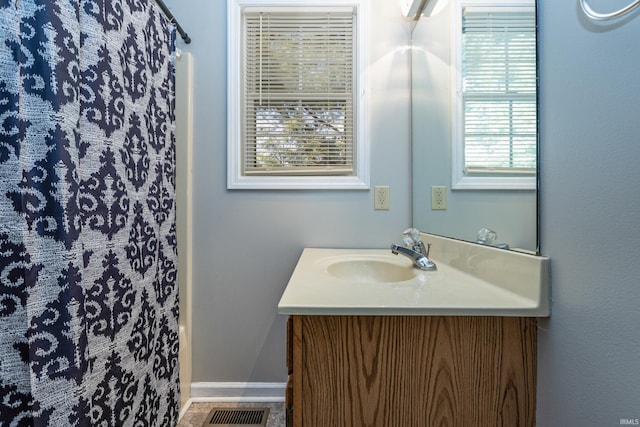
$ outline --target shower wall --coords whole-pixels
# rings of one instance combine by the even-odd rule
[[[180,371],[181,407],[185,404],[190,397],[191,368],[191,338],[192,334],[191,309],[192,304],[191,297],[192,275],[191,264],[192,220],[192,124],[193,105],[192,66],[192,54],[183,52],[176,60],[176,161],[177,165],[176,176],[176,216],[179,254],[178,261],[178,274],[180,301],[180,317],[179,321],[180,337],[179,361]]]

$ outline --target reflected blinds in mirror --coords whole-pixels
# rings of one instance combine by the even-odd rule
[[[244,44],[245,50],[243,152],[244,174],[307,175],[348,175],[354,173],[354,113],[355,21],[353,7],[291,7],[249,8],[244,9]]]
[[[533,7],[475,7],[464,7],[462,14],[462,63],[464,130],[464,174],[536,174],[536,117],[536,44],[535,11]]]

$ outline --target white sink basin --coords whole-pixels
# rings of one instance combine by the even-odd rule
[[[370,257],[362,256],[362,259],[342,259],[338,256],[336,261],[328,265],[326,270],[328,274],[337,278],[352,282],[367,283],[385,283],[402,282],[416,278],[415,270],[410,266],[402,266],[383,260],[376,259],[376,257]]]

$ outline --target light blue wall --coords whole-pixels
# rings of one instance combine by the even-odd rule
[[[193,53],[194,72],[193,229],[193,382],[286,382],[285,355],[285,316],[276,315],[277,303],[303,247],[387,247],[393,242],[401,242],[401,232],[410,224],[409,52],[406,47],[409,39],[409,25],[401,20],[399,2],[384,0],[372,0],[370,29],[371,113],[371,185],[390,185],[391,211],[374,211],[372,191],[227,191],[226,185],[226,0],[169,0],[167,4],[193,40],[190,46],[178,41],[179,48]]]
[[[607,25],[597,25],[587,21],[580,12],[577,0],[539,0],[540,50],[540,109],[542,154],[541,159],[541,232],[542,252],[552,258],[553,312],[549,320],[540,322],[538,350],[538,425],[543,427],[564,426],[618,426],[621,418],[640,419],[640,200],[640,23],[638,10],[630,18]],[[588,0],[594,9],[611,10],[630,1]]]

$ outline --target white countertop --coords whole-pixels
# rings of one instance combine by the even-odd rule
[[[445,263],[432,256],[438,267],[438,271],[422,271],[414,268],[410,259],[400,255],[393,255],[389,249],[335,249],[305,248],[278,305],[278,313],[283,314],[326,315],[462,315],[485,316],[522,316],[535,317],[548,315],[548,302],[544,300],[548,292],[531,292],[517,293],[518,286],[506,287],[494,284]],[[411,273],[408,280],[378,282],[355,278],[347,279],[336,277],[328,272],[328,268],[337,262],[364,259],[390,263]]]

